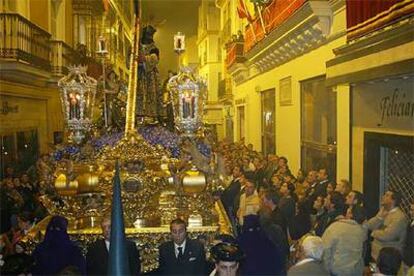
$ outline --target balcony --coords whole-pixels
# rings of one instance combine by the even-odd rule
[[[69,65],[85,63],[85,58],[81,63],[81,57],[79,53],[62,41],[55,40],[51,40],[51,34],[31,22],[19,14],[11,13],[0,13],[0,58],[1,74],[2,78],[10,81],[25,82],[29,83],[35,79],[45,81],[49,81],[51,77],[60,77],[67,74]]]
[[[265,9],[266,13],[263,13],[264,24],[264,28],[261,23],[256,20],[246,27],[246,31],[244,34],[244,58],[249,61],[238,63],[233,61],[236,50],[229,47],[227,61],[227,70],[231,75],[236,85],[238,85],[247,80],[257,75],[275,68],[301,55],[321,46],[328,40],[332,30],[331,26],[334,12],[345,6],[344,0],[334,4],[329,1],[307,0],[292,0],[290,1],[272,1]],[[263,35],[263,29],[266,30],[267,35]]]
[[[267,33],[268,34],[280,26],[300,8],[307,0],[276,1],[274,0],[262,11],[264,27],[258,17],[251,23],[246,27],[245,34],[245,51],[247,52],[251,50],[257,43],[265,38]]]
[[[78,52],[74,50],[68,45],[62,41],[56,40],[50,40],[51,48],[51,71],[54,76],[62,76],[68,74],[68,68],[70,65],[79,64],[81,59],[81,58]]]
[[[51,68],[49,57],[50,51],[49,41],[51,36],[50,34],[20,15],[12,13],[0,13],[0,58],[9,61],[13,61],[23,63],[49,72]]]
[[[246,60],[244,56],[244,42],[242,41],[238,41],[234,42],[230,42],[227,47],[226,67],[228,68],[232,66],[233,64],[237,63],[241,63],[245,61]]]
[[[377,1],[373,3],[369,1],[353,1],[347,0],[346,3],[347,25],[347,35],[348,41],[362,37],[370,33],[374,33],[384,28],[396,23],[397,21],[404,20],[414,12],[414,0],[405,1],[397,0]]]

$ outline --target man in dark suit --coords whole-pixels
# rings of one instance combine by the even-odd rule
[[[109,255],[111,224],[111,217],[105,217],[101,224],[102,232],[105,239],[100,239],[91,244],[88,248],[86,257],[87,269],[87,275],[108,275],[108,270],[107,272]],[[139,252],[134,242],[126,240],[126,245],[128,257],[129,267],[129,275],[139,275],[141,267]]]
[[[266,221],[264,220],[269,220],[266,222],[276,224],[280,226],[282,230],[286,237],[287,237],[287,223],[278,206],[280,199],[280,197],[275,190],[268,190],[264,192],[262,199],[262,210],[270,212],[268,215],[267,212],[262,212],[263,216],[261,216],[262,222],[262,223]]]
[[[240,178],[244,175],[243,171],[240,166],[235,166],[233,169],[232,174],[233,178],[231,182],[222,193],[221,198],[223,204],[226,210],[226,211],[234,209],[233,208],[235,199],[240,192],[241,187],[241,183]]]
[[[228,216],[232,224],[234,229],[236,228],[236,214],[239,207],[239,200],[242,187],[242,178],[244,177],[244,173],[241,167],[235,166],[233,169],[233,179],[227,188],[223,192],[221,196],[221,200]]]
[[[310,192],[309,194],[311,197],[313,201],[319,196],[323,196],[326,197],[327,193],[326,189],[329,182],[328,176],[329,177],[327,170],[324,168],[322,168],[318,171],[317,176],[317,182],[313,183],[310,188]]]
[[[170,228],[172,240],[163,243],[159,248],[159,274],[164,275],[201,275],[205,274],[205,265],[206,259],[203,245],[198,241],[187,238],[186,223],[180,219],[175,219],[170,223]]]

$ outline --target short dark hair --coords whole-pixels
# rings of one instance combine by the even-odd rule
[[[362,206],[356,205],[352,207],[350,207],[352,211],[352,216],[355,221],[359,224],[362,224],[366,219],[366,213],[365,209]]]
[[[364,205],[364,196],[361,192],[354,190],[351,191],[353,192],[355,196],[354,197],[354,201],[355,201],[357,202],[353,205],[357,205],[362,206]]]
[[[320,168],[319,167],[319,171],[323,170],[328,177],[329,175],[329,174],[328,170],[324,167]]]
[[[180,218],[175,218],[177,219],[172,220],[170,224],[170,230],[172,229],[172,225],[174,224],[179,225],[184,225],[185,229],[186,229],[187,226],[185,221]]]
[[[398,206],[400,205],[402,201],[402,197],[401,193],[395,190],[390,190],[388,191],[392,192],[392,197],[395,203],[395,204],[393,205]]]
[[[26,222],[32,223],[34,221],[34,217],[33,214],[27,211],[24,211],[17,215],[17,216],[21,221]]]
[[[239,165],[235,165],[235,166],[234,165],[232,170],[234,170],[235,167],[236,169],[236,167],[239,168],[240,175],[241,173],[244,177],[245,173],[243,167]]]
[[[330,182],[326,185],[330,185],[329,184],[332,186],[333,190],[335,190],[337,185],[337,183],[333,181]]]
[[[402,257],[400,253],[396,248],[390,247],[383,247],[380,251],[379,255],[377,259],[377,265],[380,272],[381,273],[387,275],[397,275],[398,272],[400,268],[402,260]]]
[[[290,182],[289,183],[283,182],[287,184],[287,187],[290,192],[291,197],[292,195],[295,191],[295,186],[294,184]]]
[[[252,183],[256,189],[257,186],[257,183],[255,179],[251,177],[246,177],[246,182]]]
[[[284,160],[286,164],[288,163],[288,159],[286,157],[282,156],[278,158],[280,159],[278,160]]]
[[[297,203],[297,208],[298,214],[310,215],[312,211],[313,206],[312,201],[309,200],[304,198],[305,199],[298,200]]]
[[[345,209],[345,200],[343,196],[340,192],[336,191],[334,191],[330,193],[330,199],[331,203],[335,206],[335,209],[341,211],[339,212],[343,213]]]

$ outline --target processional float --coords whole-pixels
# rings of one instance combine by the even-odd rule
[[[106,146],[98,152],[92,150],[88,142],[91,132],[97,81],[86,75],[86,67],[76,66],[70,68],[70,73],[59,81],[62,105],[69,142],[80,147],[84,158],[74,161],[68,156],[62,158],[57,164],[54,176],[55,195],[42,195],[42,202],[51,215],[63,215],[70,220],[70,235],[81,243],[84,248],[98,237],[101,231],[99,225],[102,216],[110,210],[112,195],[112,184],[115,162],[119,161],[121,165],[122,198],[127,237],[136,240],[141,250],[143,271],[149,271],[157,266],[157,247],[163,241],[169,238],[169,222],[176,217],[180,217],[188,221],[190,236],[203,234],[210,238],[218,231],[217,216],[213,211],[213,203],[210,193],[215,187],[214,176],[202,173],[191,163],[183,169],[178,169],[180,160],[172,158],[169,152],[160,146],[153,147],[139,135],[135,126],[136,112],[136,94],[139,86],[138,69],[140,42],[140,8],[136,4],[132,52],[130,58],[130,72],[129,76],[125,128],[124,136],[113,146]],[[176,127],[184,137],[192,137],[202,125],[203,104],[206,91],[206,84],[194,75],[190,68],[182,68],[178,74],[169,80],[168,87],[173,103]],[[47,219],[40,223],[34,230],[44,230],[47,223]],[[28,244],[34,245],[38,240],[34,238],[28,240]]]

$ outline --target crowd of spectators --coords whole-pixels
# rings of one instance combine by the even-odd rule
[[[370,271],[379,275],[395,275],[405,273],[413,273],[414,205],[411,201],[411,220],[400,207],[402,197],[398,191],[392,190],[387,191],[382,198],[380,211],[373,217],[368,219],[364,207],[364,195],[360,192],[352,189],[352,184],[344,179],[336,183],[330,176],[327,168],[317,168],[304,172],[300,170],[294,174],[290,169],[287,157],[272,155],[264,156],[242,141],[238,143],[220,142],[213,147],[213,157],[224,188],[214,193],[215,199],[220,199],[230,220],[233,239],[230,243],[237,247],[244,254],[237,264],[238,273],[242,275],[325,275],[369,275]],[[24,173],[18,174],[8,167],[0,188],[1,210],[0,262],[2,274],[14,274],[30,272],[36,274],[48,273],[55,274],[67,270],[81,274],[88,273],[87,264],[78,247],[70,241],[67,232],[67,220],[62,217],[53,218],[47,230],[44,240],[32,254],[28,254],[19,242],[28,233],[35,223],[48,215],[38,198],[43,194],[48,192],[42,184],[50,174],[51,170],[45,156],[37,163],[37,174]],[[70,262],[61,262],[62,258]]]
[[[388,190],[381,199],[381,208],[375,216],[368,218],[364,206],[364,195],[360,192],[352,189],[352,184],[344,178],[337,183],[330,176],[327,168],[321,167],[304,172],[300,170],[295,174],[290,170],[287,158],[270,154],[265,156],[254,150],[251,144],[245,146],[243,140],[238,143],[220,142],[215,151],[222,172],[225,189],[221,192],[221,200],[233,226],[233,233],[239,237],[249,236],[253,239],[261,240],[264,232],[269,243],[274,245],[273,254],[278,255],[282,263],[273,262],[273,275],[285,274],[294,275],[309,275],[309,271],[297,267],[303,265],[303,259],[311,259],[317,263],[319,267],[310,267],[319,275],[368,275],[371,267],[372,273],[387,274],[380,270],[388,265],[397,266],[400,273],[406,273],[410,269],[413,274],[413,250],[414,204],[411,200],[411,214],[404,214],[400,207],[402,196],[398,191]],[[259,246],[240,244],[241,248],[255,257],[240,265],[242,274],[251,275],[266,275],[267,269],[263,262],[270,253]],[[261,224],[246,227],[246,217],[257,216]],[[304,244],[304,240],[308,237],[312,238]],[[376,263],[378,268],[372,269]]]
[[[23,172],[18,172],[11,166],[6,168],[0,186],[0,217],[1,221],[0,228],[0,253],[2,261],[1,271],[13,274],[15,271],[25,272],[25,268],[26,264],[31,262],[31,257],[26,254],[22,241],[28,234],[34,225],[46,216],[47,212],[40,201],[41,194],[45,192],[39,181],[38,169],[44,164],[45,157],[41,157],[35,166]]]

